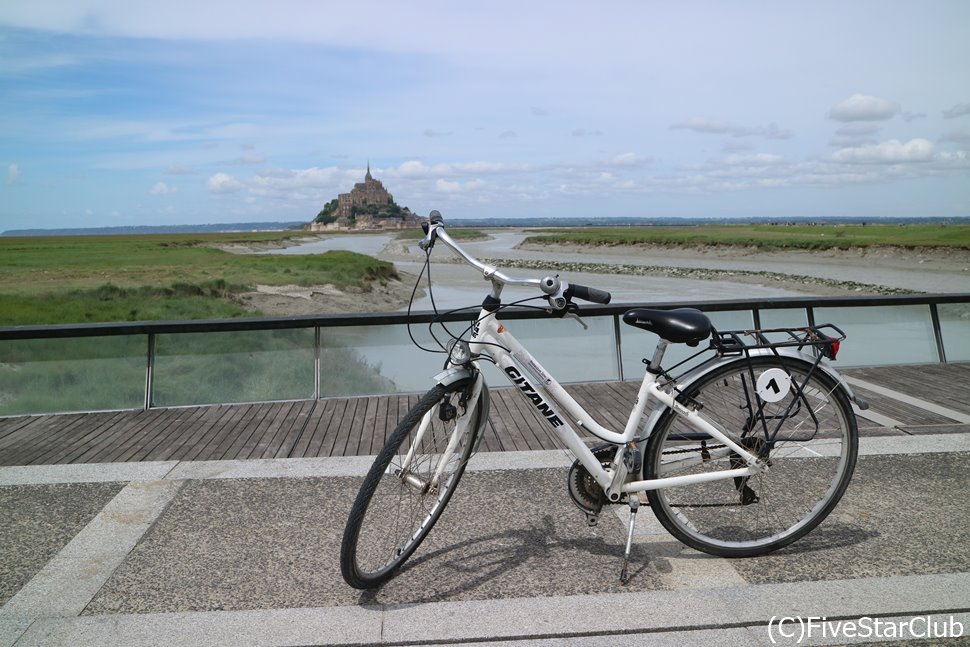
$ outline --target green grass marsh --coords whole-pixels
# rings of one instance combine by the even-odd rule
[[[18,325],[173,319],[224,318],[255,315],[238,304],[233,296],[252,289],[258,284],[309,286],[331,284],[342,290],[353,287],[365,290],[374,282],[398,278],[392,264],[353,252],[337,251],[316,255],[233,254],[217,249],[214,245],[274,243],[303,234],[299,232],[263,232],[231,234],[37,237],[0,237],[0,325]]]
[[[568,244],[614,246],[627,245],[702,246],[733,246],[754,247],[765,251],[845,249],[878,246],[950,248],[970,249],[970,225],[901,225],[883,224],[851,225],[723,225],[580,228],[538,230],[524,242],[540,244]]]

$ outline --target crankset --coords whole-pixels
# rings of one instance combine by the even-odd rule
[[[586,515],[587,524],[594,527],[597,523],[599,515],[603,507],[608,501],[606,494],[594,478],[580,461],[576,460],[572,465],[568,474],[568,491],[573,501]],[[611,465],[616,453],[616,445],[604,444],[592,448],[592,452],[604,468]]]

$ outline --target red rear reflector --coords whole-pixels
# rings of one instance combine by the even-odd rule
[[[836,360],[840,347],[841,342],[837,340],[833,340],[828,346],[829,349],[827,355],[830,360]]]

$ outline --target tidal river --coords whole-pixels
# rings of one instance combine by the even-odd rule
[[[527,235],[520,230],[491,231],[487,240],[460,242],[475,257],[493,259],[500,268],[502,259],[609,264],[650,265],[780,273],[810,278],[791,281],[712,280],[584,272],[563,274],[567,280],[611,291],[614,303],[659,302],[695,303],[716,300],[759,299],[846,293],[815,279],[846,280],[925,292],[967,292],[970,276],[965,259],[853,256],[800,252],[764,254],[724,251],[715,254],[690,250],[586,248],[515,249]],[[618,371],[612,317],[587,318],[588,331],[572,320],[515,321],[515,333],[559,380],[568,381],[615,379]],[[905,349],[908,354],[895,359],[899,364],[933,360],[934,340],[923,305],[877,313],[886,326],[843,312],[818,310],[817,315],[832,317],[851,334],[844,359],[852,365],[882,364],[887,349]],[[404,392],[426,389],[428,377],[440,367],[443,356],[423,353],[413,347],[405,326],[384,326],[328,330],[332,343],[353,349]],[[413,277],[421,273],[424,257],[416,242],[402,243],[392,234],[341,235],[272,253],[322,253],[331,249],[347,249],[394,262],[398,269]],[[467,264],[448,262],[449,250],[442,244],[435,249],[431,266],[434,302],[439,311],[478,305],[489,288],[479,273]],[[970,356],[970,321],[958,307],[941,310],[949,354]],[[629,379],[656,340],[649,335],[622,326],[624,375]],[[804,310],[763,311],[763,326],[805,326]],[[747,312],[717,312],[710,315],[719,329],[747,328],[753,325]],[[502,299],[507,303],[537,295],[528,288],[507,288]],[[411,334],[426,347],[437,348],[425,325],[412,327]],[[540,269],[506,269],[511,276],[540,277],[548,273]],[[414,310],[431,310],[431,296],[424,281],[425,294],[412,305]],[[485,375],[493,385],[504,383],[500,375]],[[464,325],[453,323],[451,333],[462,334]],[[447,342],[448,335],[439,330],[438,337]],[[905,344],[895,337],[904,331]]]

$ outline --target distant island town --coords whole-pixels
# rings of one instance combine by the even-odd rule
[[[308,231],[361,230],[406,229],[420,226],[420,219],[406,207],[399,207],[381,181],[373,178],[368,161],[366,174],[363,182],[356,183],[350,192],[341,194],[326,204],[313,221],[305,227]]]

